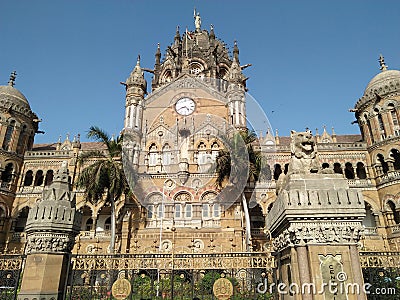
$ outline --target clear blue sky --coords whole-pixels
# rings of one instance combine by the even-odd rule
[[[379,72],[378,55],[382,53],[390,69],[400,69],[400,1],[370,1],[366,0],[350,1],[225,1],[107,1],[103,0],[67,1],[38,0],[34,1],[11,1],[1,0],[0,35],[0,84],[7,84],[10,72],[16,70],[18,74],[15,86],[27,97],[32,108],[43,120],[39,127],[47,133],[36,136],[36,143],[55,142],[60,135],[81,133],[83,141],[89,127],[96,124],[110,133],[117,133],[123,128],[124,106],[124,88],[118,82],[126,80],[135,64],[137,53],[141,54],[143,67],[153,68],[156,46],[159,41],[163,51],[173,40],[176,26],[180,25],[182,34],[186,26],[193,31],[193,6],[201,13],[203,29],[214,25],[216,35],[231,47],[236,38],[239,46],[241,63],[253,63],[252,67],[247,69],[249,93],[262,105],[273,127],[278,129],[281,135],[288,135],[291,129],[334,127],[337,134],[358,133],[358,126],[349,124],[355,118],[348,110],[362,94],[369,80]]]

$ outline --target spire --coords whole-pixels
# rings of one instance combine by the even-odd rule
[[[161,58],[160,43],[158,43],[157,46],[157,50],[155,55],[156,59],[156,64],[159,65],[160,63]]]
[[[237,41],[235,39],[234,44],[233,52],[234,60],[236,60],[239,64],[239,50],[237,45]]]
[[[234,54],[233,61],[230,68],[229,73],[229,81],[235,83],[243,83],[244,81],[244,77],[241,71],[241,68],[239,64],[238,57],[239,49],[238,51],[236,40],[234,43],[234,48],[233,52]]]
[[[179,29],[179,24],[176,28],[176,33],[174,39],[176,45],[178,45],[181,40]]]
[[[215,39],[214,27],[212,23],[210,26],[210,34],[209,35],[210,39]]]
[[[384,58],[381,53],[379,59],[380,66],[380,70],[382,71],[386,71],[387,69],[387,65],[385,63]]]
[[[10,78],[8,84],[8,85],[13,87],[15,84],[16,74],[17,76],[16,71],[13,71],[10,76]]]
[[[146,92],[146,82],[144,77],[144,73],[141,68],[140,63],[140,55],[138,55],[137,60],[136,66],[134,68],[126,82],[126,85],[132,85],[139,86],[144,90],[142,91]]]

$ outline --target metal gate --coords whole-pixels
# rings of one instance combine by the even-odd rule
[[[0,255],[0,299],[5,300],[13,300],[17,299],[17,292],[20,285],[21,274],[22,272],[25,259],[25,256],[20,254],[16,255],[17,254],[6,254],[4,255]]]
[[[396,300],[400,299],[400,252],[360,252],[360,261],[363,273],[365,286],[364,287],[368,300]]]
[[[99,255],[76,255],[72,257],[71,270],[67,290],[67,299],[72,300],[113,299],[111,293],[112,285],[119,277],[129,280],[132,291],[127,299],[180,299],[184,300],[193,299],[216,299],[213,293],[214,282],[223,276],[233,284],[233,295],[230,299],[270,299],[271,295],[261,292],[257,287],[272,281],[273,258],[267,253],[219,253],[217,254],[141,254]]]

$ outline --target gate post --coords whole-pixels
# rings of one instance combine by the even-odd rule
[[[30,300],[34,299],[49,300],[62,300],[65,296],[65,290],[70,262],[71,253],[75,240],[75,236],[79,233],[82,215],[76,211],[76,204],[75,193],[71,192],[71,187],[68,177],[68,170],[65,161],[57,172],[51,185],[43,190],[42,197],[30,211],[28,217],[26,228],[27,239],[26,250],[27,256],[21,286],[21,290],[18,296],[18,300]]]
[[[342,174],[334,174],[332,170],[320,170],[311,133],[307,131],[298,135],[292,132],[292,156],[287,175],[283,181],[276,200],[266,219],[266,226],[270,231],[274,240],[274,245],[277,255],[277,271],[278,281],[280,285],[277,291],[280,295],[277,299],[304,300],[366,300],[357,246],[362,228],[362,220],[365,216],[365,206],[361,192],[350,188],[347,181]]]

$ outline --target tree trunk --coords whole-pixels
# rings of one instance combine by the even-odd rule
[[[242,202],[245,219],[246,229],[246,234],[245,238],[246,246],[246,251],[248,251],[250,250],[249,245],[250,247],[251,232],[250,221],[250,217],[247,204],[247,201],[245,197],[244,193],[242,193]]]
[[[116,228],[115,209],[115,203],[114,196],[112,195],[110,195],[111,216],[111,229],[110,248],[110,253],[113,254],[114,254],[115,248]]]

